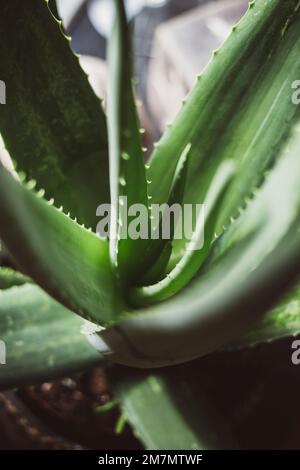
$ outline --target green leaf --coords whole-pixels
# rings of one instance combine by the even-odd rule
[[[151,215],[150,220],[151,224],[149,232],[149,238],[145,243],[144,251],[140,258],[139,267],[139,275],[135,281],[135,285],[142,286],[147,285],[147,278],[157,276],[160,278],[162,273],[166,270],[172,251],[172,242],[174,238],[176,226],[179,220],[176,220],[176,210],[173,217],[171,213],[172,208],[177,206],[181,207],[184,195],[188,164],[188,159],[191,148],[189,143],[182,153],[178,162],[168,197],[167,203],[160,206],[160,210],[154,211],[154,207],[149,207]]]
[[[177,160],[187,141],[192,143],[185,203],[203,203],[216,169],[224,160],[233,159],[237,165],[237,172],[222,206],[218,224],[220,230],[232,217],[238,215],[238,209],[245,206],[245,200],[262,181],[265,173],[274,163],[288,135],[295,116],[299,117],[299,108],[292,103],[292,83],[300,76],[300,39],[299,35],[300,19],[299,0],[258,0],[250,3],[248,12],[238,25],[234,27],[230,36],[220,50],[216,51],[212,60],[185,101],[181,111],[173,124],[166,132],[156,148],[150,162],[149,177],[152,181],[150,189],[153,202],[165,202],[175,169]],[[176,243],[174,249],[178,257],[185,241]]]
[[[0,289],[7,289],[14,286],[19,286],[29,282],[29,279],[24,276],[21,274],[11,269],[7,268],[1,268],[0,266]]]
[[[226,192],[234,173],[234,165],[230,162],[224,162],[220,167],[210,189],[209,188],[207,199],[207,205],[205,213],[205,230],[201,214],[197,214],[198,219],[195,231],[182,257],[176,266],[168,273],[164,279],[155,284],[146,287],[134,289],[131,294],[132,304],[138,306],[145,306],[153,304],[173,296],[186,286],[192,279],[199,270],[209,251],[211,243],[215,235],[215,228],[219,210],[219,205]]]
[[[298,283],[289,294],[275,307],[269,312],[252,328],[250,332],[230,345],[230,349],[257,345],[265,342],[269,342],[277,340],[281,338],[292,336],[298,336],[300,333],[300,288]]]
[[[172,253],[172,243],[170,242],[166,244],[161,253],[151,267],[145,274],[138,285],[144,286],[154,284],[162,280],[166,275],[167,268],[170,257]]]
[[[110,84],[108,104],[110,172],[111,202],[116,215],[111,220],[111,256],[113,261],[118,264],[120,274],[122,279],[129,279],[133,274],[138,257],[137,251],[143,252],[144,240],[133,240],[129,237],[118,240],[124,222],[120,205],[120,198],[126,197],[128,207],[138,204],[148,207],[146,172],[144,162],[141,138],[134,96],[132,78],[132,54],[130,36],[123,1],[115,0],[116,10],[116,18],[109,46]]]
[[[36,194],[16,181],[4,168],[0,166],[0,235],[6,246],[13,255],[23,271],[45,290],[67,307],[85,317],[103,325],[112,324],[116,319],[119,312],[119,298],[116,292],[116,282],[113,270],[110,263],[108,243],[79,225],[57,209],[49,204]]]
[[[236,448],[236,445],[227,427],[217,415],[209,398],[193,380],[196,374],[184,374],[179,367],[149,373],[144,371],[125,370],[118,368],[111,371],[113,389],[120,402],[127,421],[131,424],[136,435],[148,450],[195,450]]]
[[[54,197],[57,206],[61,205],[75,217],[95,230],[96,224],[96,209],[100,203],[109,201],[108,147],[107,143],[106,120],[101,104],[91,89],[86,76],[82,70],[77,59],[70,49],[69,41],[63,34],[59,22],[51,15],[46,0],[10,0],[2,5],[0,21],[0,78],[6,83],[7,101],[6,105],[1,107],[0,122],[0,130],[10,155],[17,165],[17,170],[26,172],[28,178],[37,180],[39,188],[44,188],[48,199]]]
[[[293,287],[300,274],[300,251],[299,228],[300,202],[300,165],[299,154],[300,128],[298,124],[293,132],[275,167],[242,216],[231,226],[236,238],[236,243],[206,264],[190,285],[177,295],[157,306],[140,311],[121,322],[117,329],[109,329],[101,334],[104,341],[112,350],[115,361],[128,365],[143,367],[152,367],[185,362],[212,352],[241,337]]]
[[[83,321],[56,302],[36,286],[28,284],[23,286],[0,291],[0,340],[4,342],[6,347],[6,365],[0,365],[0,390],[35,384],[39,382],[57,379],[71,373],[79,372],[102,362],[102,358],[88,343],[80,331]]]

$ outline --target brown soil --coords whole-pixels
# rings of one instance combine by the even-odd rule
[[[30,387],[18,392],[18,396],[27,409],[43,423],[42,431],[38,425],[30,423],[30,419],[22,415],[18,409],[15,415],[15,420],[23,423],[23,433],[27,434],[28,442],[27,448],[62,449],[82,448],[99,449],[137,449],[141,447],[139,443],[134,437],[130,428],[126,426],[121,434],[117,434],[115,428],[120,415],[120,411],[117,406],[108,411],[98,412],[100,407],[111,401],[108,385],[104,370],[100,368],[96,368],[91,371],[80,375],[65,378],[59,381]],[[10,412],[14,405],[7,400],[6,406]],[[47,431],[43,429],[46,425]]]

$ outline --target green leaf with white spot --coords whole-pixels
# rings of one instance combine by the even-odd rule
[[[135,273],[137,254],[143,252],[145,241],[141,240],[132,240],[127,234],[127,229],[120,204],[120,198],[127,198],[128,209],[135,204],[141,204],[144,208],[148,209],[146,172],[144,162],[141,138],[133,88],[132,75],[132,54],[130,37],[123,1],[115,0],[116,14],[114,26],[109,46],[110,84],[108,100],[108,117],[111,200],[115,215],[111,217],[111,229],[110,240],[112,261],[117,264],[123,282],[128,283]],[[128,226],[132,218],[129,213],[128,222]],[[124,236],[120,235],[124,229]]]

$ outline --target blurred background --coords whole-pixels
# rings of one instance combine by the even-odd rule
[[[174,118],[180,106],[182,99],[192,87],[197,75],[201,72],[209,60],[213,49],[218,48],[227,36],[231,28],[246,10],[248,4],[247,0],[127,0],[126,4],[128,17],[132,25],[135,60],[135,71],[138,95],[144,105],[144,111],[149,119],[147,127],[150,127],[156,139],[163,130],[167,123]],[[106,41],[111,29],[113,20],[113,0],[57,0],[58,8],[66,29],[72,37],[72,47],[78,53],[98,58],[105,62],[106,50]],[[100,78],[99,63],[97,68],[98,86],[105,88],[105,74],[106,68],[103,62]],[[93,75],[95,61],[89,60],[87,64],[88,71]]]

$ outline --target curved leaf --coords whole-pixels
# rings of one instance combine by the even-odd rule
[[[237,243],[202,269],[202,273],[184,290],[173,298],[155,307],[139,311],[125,320],[116,328],[109,329],[101,334],[103,341],[111,348],[113,356],[120,363],[142,367],[151,367],[167,365],[187,361],[214,351],[245,334],[257,320],[265,314],[293,285],[300,276],[299,239],[300,188],[299,180],[300,170],[299,147],[300,130],[298,125],[294,130],[290,140],[276,166],[264,185],[237,224]]]
[[[300,9],[299,0],[257,0],[250,3],[248,12],[238,25],[234,27],[230,36],[220,50],[216,51],[212,60],[202,75],[198,77],[197,84],[185,101],[182,109],[172,126],[168,129],[156,148],[150,162],[149,176],[152,181],[150,189],[154,202],[163,202],[166,198],[179,156],[186,142],[192,142],[192,149],[185,202],[190,203],[203,203],[209,186],[218,166],[223,160],[234,159],[237,165],[237,172],[222,206],[219,218],[219,231],[245,204],[245,200],[261,182],[267,169],[272,166],[289,134],[295,116],[299,117],[299,108],[292,103],[292,83],[300,76],[300,39],[299,35],[300,17]],[[174,248],[178,256],[185,240]]]
[[[102,358],[87,342],[80,330],[82,325],[82,320],[56,302],[36,286],[28,284],[23,286],[0,291],[0,339],[6,345],[6,364],[0,365],[0,389],[2,390],[34,384],[59,378],[71,373],[79,372],[102,362]]]
[[[57,209],[49,204],[36,194],[16,181],[12,177],[4,168],[0,166],[0,236],[11,253],[24,272],[55,298],[72,310],[102,325],[112,324],[117,318],[119,311],[119,299],[116,293],[117,286],[109,255],[108,242],[103,240],[79,225]]]
[[[1,107],[0,120],[0,130],[10,155],[17,165],[17,170],[26,172],[28,179],[37,179],[39,188],[44,188],[48,199],[54,198],[57,206],[62,205],[73,217],[77,216],[81,222],[95,229],[96,225],[96,208],[102,202],[109,202],[108,150],[106,128],[106,119],[100,103],[91,89],[86,76],[82,70],[76,57],[71,51],[69,42],[62,32],[58,21],[51,15],[46,0],[11,0],[1,5],[0,28],[0,78],[6,83],[7,101],[6,105]]]
[[[179,222],[176,219],[176,212],[171,217],[171,208],[177,206],[181,206],[183,200],[186,182],[186,178],[188,165],[188,159],[191,146],[188,143],[181,155],[177,165],[167,202],[167,204],[161,206],[154,216],[154,207],[149,207],[151,215],[150,217],[151,225],[149,233],[149,238],[145,243],[143,257],[140,263],[139,279],[135,279],[135,284],[139,286],[143,286],[147,285],[147,279],[150,270],[150,279],[153,275],[160,277],[167,270],[167,266],[172,252],[172,244],[175,234],[176,224]]]
[[[230,430],[217,414],[207,395],[201,392],[201,388],[197,388],[196,373],[186,375],[178,368],[165,369],[161,371],[155,371],[151,374],[147,372],[116,368],[111,371],[113,389],[120,402],[128,422],[131,424],[136,435],[149,450],[194,450],[217,449],[236,449],[236,444],[230,434]]]
[[[181,291],[193,278],[199,270],[209,251],[211,243],[215,235],[215,226],[219,211],[219,206],[226,192],[234,173],[234,165],[230,162],[223,162],[219,169],[212,185],[208,192],[205,219],[205,228],[203,222],[202,218],[199,213],[195,231],[182,257],[175,267],[167,274],[165,278],[155,284],[141,288],[134,289],[131,294],[133,305],[140,306],[147,306],[169,298]]]

